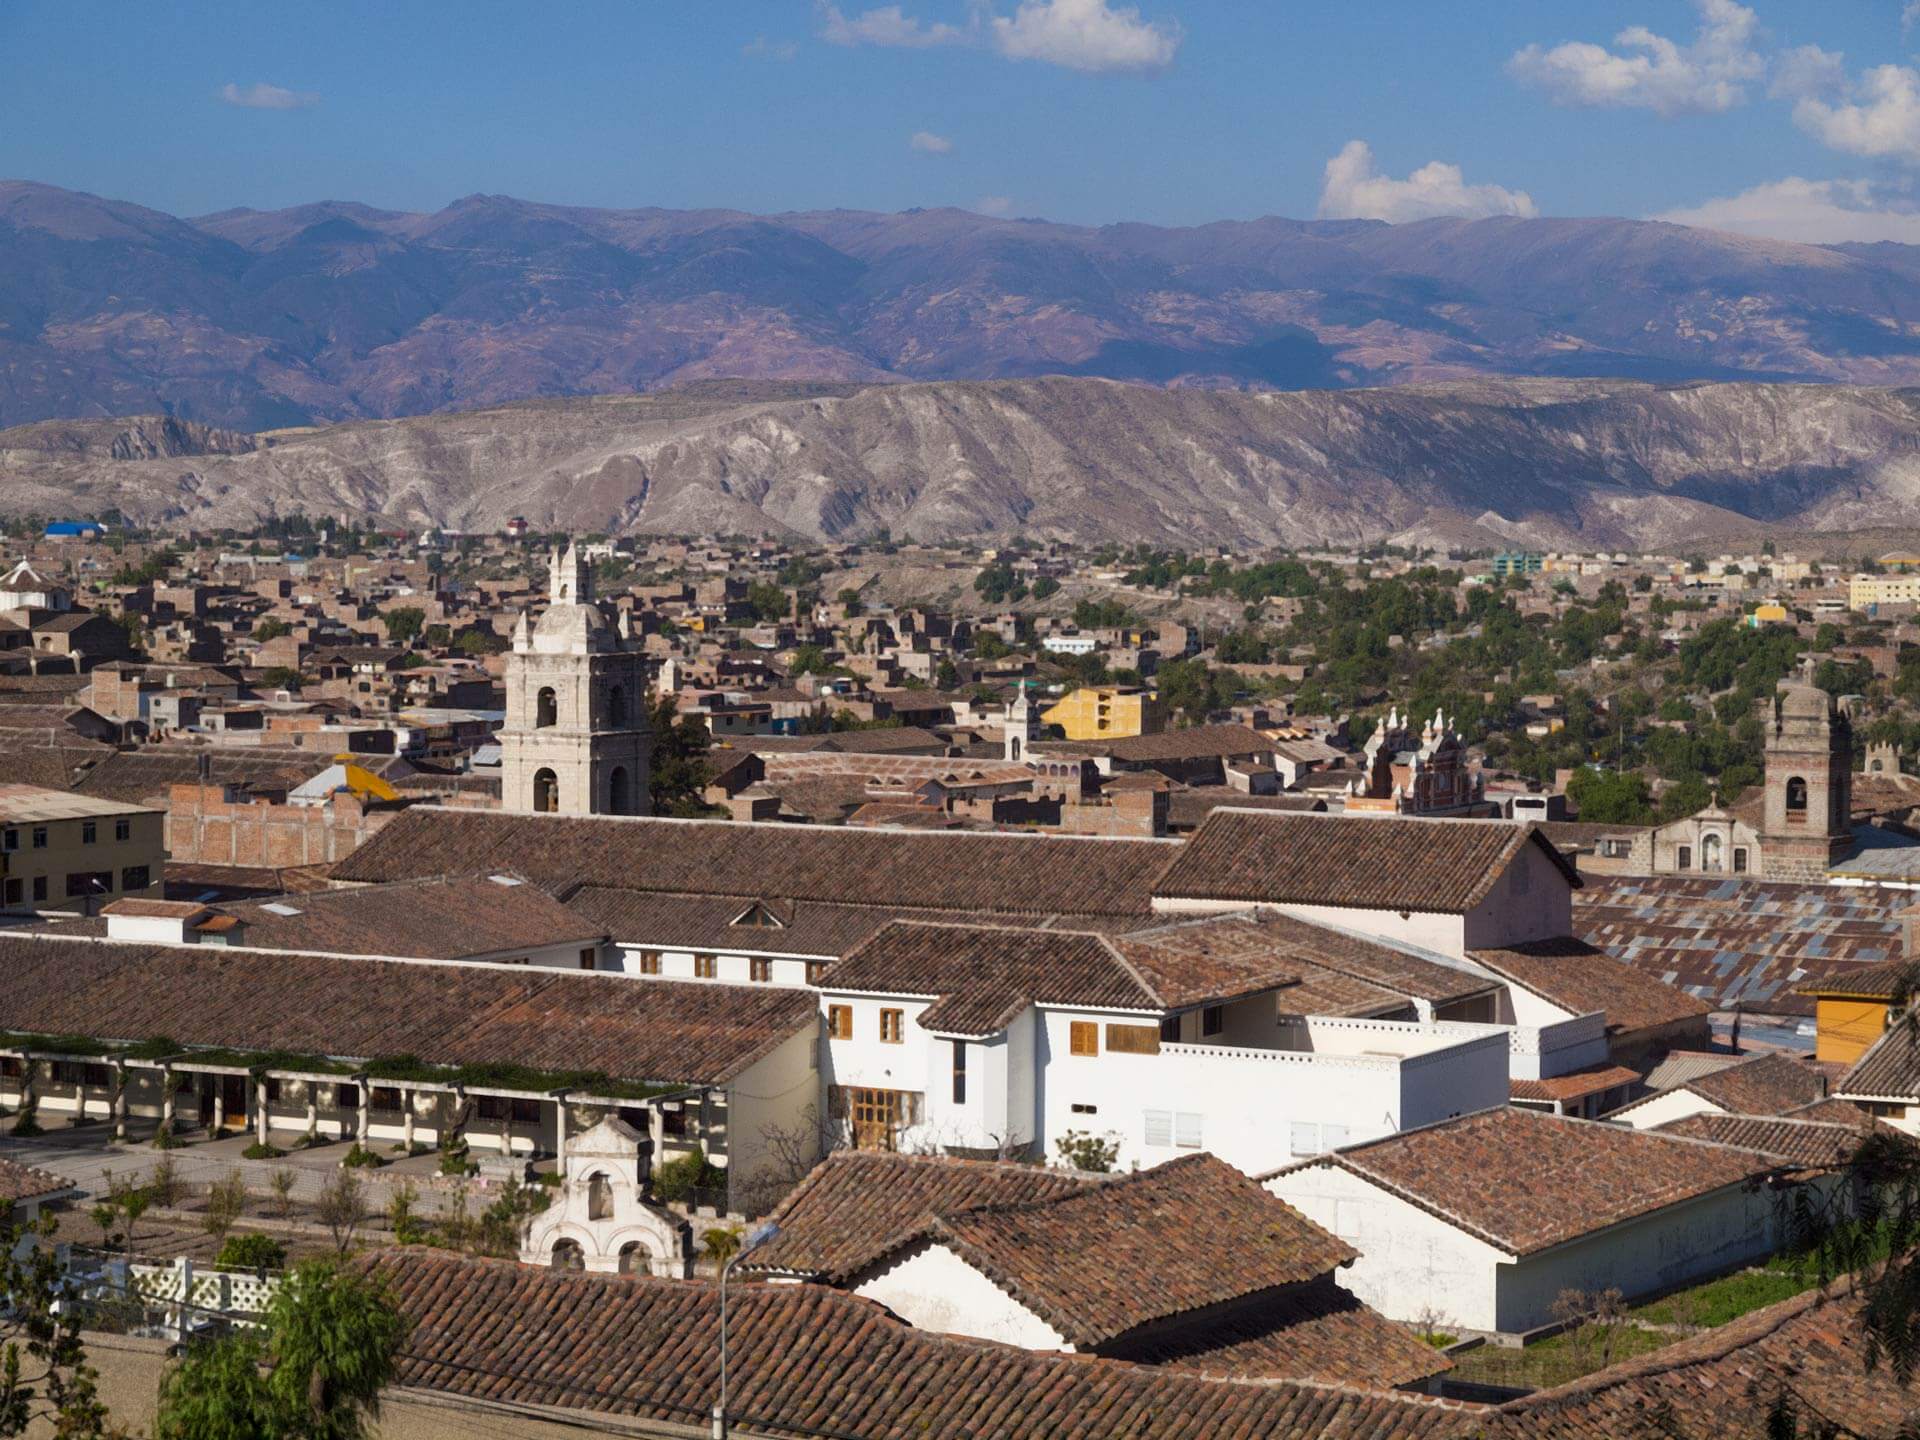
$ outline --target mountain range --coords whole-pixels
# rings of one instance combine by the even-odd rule
[[[1920,391],[1835,385],[1492,379],[1368,389],[1262,392],[1169,388],[1085,378],[875,384],[711,382],[645,395],[533,400],[484,409],[253,435],[171,417],[42,422],[0,431],[0,509],[44,516],[119,511],[140,521],[243,526],[274,514],[377,516],[410,526],[494,529],[516,514],[547,530],[748,534],[816,540],[1001,536],[1244,547],[1395,540],[1688,550],[1732,534],[1920,525]]]
[[[587,209],[476,195],[426,215],[331,201],[275,211],[236,210],[188,219],[44,185],[0,182],[0,423],[153,413],[241,431],[484,407],[533,397],[639,393],[719,378],[867,383],[1087,376],[1188,388],[1259,390],[1348,389],[1504,376],[1833,382],[1881,386],[1920,383],[1920,246],[1801,246],[1642,221],[1559,219],[1304,222],[1272,218],[1170,229],[1128,223],[1092,228],[942,209],[889,214]]]

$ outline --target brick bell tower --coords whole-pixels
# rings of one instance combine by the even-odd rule
[[[1852,732],[1848,714],[1832,697],[1805,678],[1797,682],[1783,682],[1772,701],[1765,742],[1765,798],[1762,833],[1762,870],[1768,879],[1823,883],[1828,869],[1847,854],[1852,845],[1851,820]]]
[[[651,738],[647,715],[644,659],[623,611],[618,629],[610,625],[594,601],[591,569],[571,543],[564,552],[556,548],[549,557],[549,607],[535,625],[523,611],[516,626],[506,668],[507,719],[499,737],[503,753],[502,809],[545,813],[639,815],[648,814]]]

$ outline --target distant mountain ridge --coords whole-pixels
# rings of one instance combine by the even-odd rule
[[[233,210],[192,220],[43,185],[0,181],[0,423],[157,413],[238,431],[481,407],[541,396],[636,393],[727,377],[857,383],[1085,376],[1211,389],[1334,389],[1461,380],[1493,375],[1920,384],[1920,247],[1814,247],[1629,220],[1240,221],[1173,229],[1130,224],[1090,228],[937,209],[888,215],[836,210],[764,217],[727,210],[590,209],[474,195],[427,215],[329,201],[277,211]]]
[[[118,510],[135,519],[181,525],[244,526],[276,514],[375,516],[406,525],[489,531],[522,514],[540,528],[627,533],[737,533],[835,541],[890,533],[933,540],[1002,536],[1240,547],[1359,543],[1379,539],[1616,548],[1689,548],[1716,534],[1920,526],[1920,390],[1777,384],[1656,385],[1622,380],[1482,380],[1374,389],[1255,393],[1057,378],[880,385],[720,381],[638,396],[534,400],[485,409],[250,436],[151,417],[41,423],[0,431],[0,511],[45,516]]]

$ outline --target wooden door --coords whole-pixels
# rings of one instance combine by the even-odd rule
[[[900,1121],[899,1093],[890,1090],[855,1088],[850,1091],[850,1110],[855,1148],[865,1150],[893,1151],[896,1147],[896,1136]]]

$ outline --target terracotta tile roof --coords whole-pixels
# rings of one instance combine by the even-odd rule
[[[73,1191],[77,1188],[66,1177],[0,1157],[0,1209],[12,1203]]]
[[[1514,858],[1528,845],[1537,845],[1577,888],[1582,883],[1566,858],[1531,827],[1507,822],[1278,814],[1222,808],[1210,814],[1154,888],[1156,897],[1272,904],[1305,904],[1457,914],[1479,905]]]
[[[1140,1338],[1125,1338],[1101,1349],[1105,1356],[1199,1374],[1240,1379],[1288,1378],[1388,1388],[1413,1385],[1453,1368],[1449,1360],[1406,1328],[1383,1317],[1327,1276],[1222,1316],[1171,1331],[1155,1330]]]
[[[1861,965],[1804,981],[1794,990],[1801,996],[1892,1000],[1901,993],[1913,994],[1920,985],[1920,973],[1913,962],[1903,957],[1876,965]]]
[[[312,1054],[360,1060],[412,1055],[429,1064],[507,1063],[548,1070],[600,1072],[622,1081],[720,1085],[795,1033],[813,1033],[818,1023],[814,996],[798,988],[629,979],[587,972],[266,954],[214,947],[145,946],[0,935],[0,1030],[134,1042],[165,1036],[184,1045]]]
[[[1183,831],[1196,829],[1214,810],[1225,808],[1263,810],[1278,813],[1325,813],[1326,802],[1319,797],[1297,794],[1253,796],[1214,785],[1194,788],[1176,788],[1170,793],[1168,803],[1168,824],[1171,829]]]
[[[1731,1114],[1774,1115],[1823,1099],[1828,1093],[1827,1077],[1807,1063],[1783,1053],[1769,1051],[1687,1082],[1684,1088]]]
[[[1805,885],[1726,878],[1595,876],[1574,897],[1574,930],[1579,936],[1647,974],[1724,1010],[1739,1005],[1751,1012],[1812,1016],[1814,1003],[1794,990],[1803,982],[1898,958],[1903,948],[1900,912],[1911,901],[1908,892],[1864,887]]]
[[[1257,1384],[1209,1379],[1092,1357],[1039,1355],[999,1345],[915,1331],[859,1297],[813,1285],[744,1285],[730,1295],[730,1409],[737,1428],[767,1435],[834,1435],[843,1440],[1113,1440],[1431,1440],[1463,1434],[1474,1413],[1445,1403],[1354,1387],[1278,1381]],[[369,1262],[412,1324],[397,1376],[401,1385],[509,1403],[565,1407],[704,1428],[718,1390],[717,1293],[709,1284],[554,1272],[416,1248],[383,1252]]]
[[[1834,1098],[1829,1098],[1783,1112],[1782,1118],[1841,1124],[1857,1127],[1871,1123],[1875,1128],[1894,1129],[1881,1121],[1873,1119],[1868,1111],[1850,1101]]]
[[[1750,1153],[1606,1123],[1559,1117],[1509,1105],[1340,1150],[1284,1169],[1335,1164],[1513,1255],[1524,1256],[1765,1174],[1774,1163]]]
[[[1694,1021],[1704,1034],[1711,1010],[1705,1003],[1614,958],[1581,940],[1562,938],[1504,948],[1469,952],[1469,958],[1574,1015],[1603,1010],[1610,1035],[1632,1034]]]
[[[558,902],[538,887],[503,872],[498,876],[453,877],[319,892],[297,897],[229,904],[226,908],[247,926],[243,943],[249,947],[446,960],[501,955],[559,945],[591,946],[608,937],[606,929]]]
[[[1830,1168],[1846,1164],[1869,1131],[1861,1124],[1828,1123],[1769,1116],[1755,1116],[1705,1112],[1671,1121],[1656,1128],[1659,1133],[1673,1134],[1757,1151],[1783,1162],[1811,1168]]]
[[[1544,1079],[1515,1078],[1510,1080],[1510,1095],[1515,1100],[1564,1103],[1578,1100],[1619,1087],[1637,1085],[1641,1079],[1639,1072],[1623,1066],[1607,1064]]]
[[[1625,1440],[1640,1434],[1685,1436],[1689,1440],[1749,1440],[1768,1433],[1770,1410],[1783,1389],[1790,1389],[1819,1419],[1855,1436],[1892,1437],[1902,1433],[1920,1404],[1920,1391],[1896,1385],[1887,1366],[1867,1368],[1863,1339],[1861,1302],[1844,1279],[1830,1297],[1817,1289],[1581,1379],[1504,1405],[1468,1429],[1477,1440]]]
[[[1018,1204],[1070,1194],[1102,1181],[1072,1173],[1022,1164],[849,1150],[827,1156],[801,1181],[770,1217],[780,1225],[780,1234],[741,1263],[741,1270],[793,1273],[840,1284],[895,1249],[938,1215],[988,1205]]]
[[[1236,724],[1207,724],[1169,730],[1156,734],[1126,737],[1087,745],[1095,753],[1104,753],[1123,763],[1134,764],[1209,758],[1230,758],[1270,754],[1275,742],[1248,727]]]
[[[733,895],[918,909],[1034,915],[1146,916],[1154,879],[1181,847],[1178,841],[1089,839],[1006,834],[914,833],[615,817],[575,817],[460,811],[417,806],[396,817],[336,867],[337,880],[370,882],[472,872],[486,866],[518,870],[561,898],[579,885],[692,895]]]
[[[1835,1095],[1867,1099],[1920,1102],[1920,1042],[1906,1026],[1895,1026],[1888,1029],[1832,1087]]]
[[[948,1246],[1079,1349],[1091,1348],[1147,1325],[1270,1290],[1315,1280],[1356,1259],[1359,1254],[1240,1172],[1207,1153],[1170,1161],[1111,1182],[1049,1199],[941,1214],[925,1232],[925,1239]]]
[[[328,754],[285,747],[271,748],[209,746],[189,748],[150,747],[135,751],[119,751],[103,757],[73,787],[87,795],[137,802],[164,795],[170,784],[196,782],[201,756],[207,757],[212,785],[248,783],[296,786],[332,764]]]

